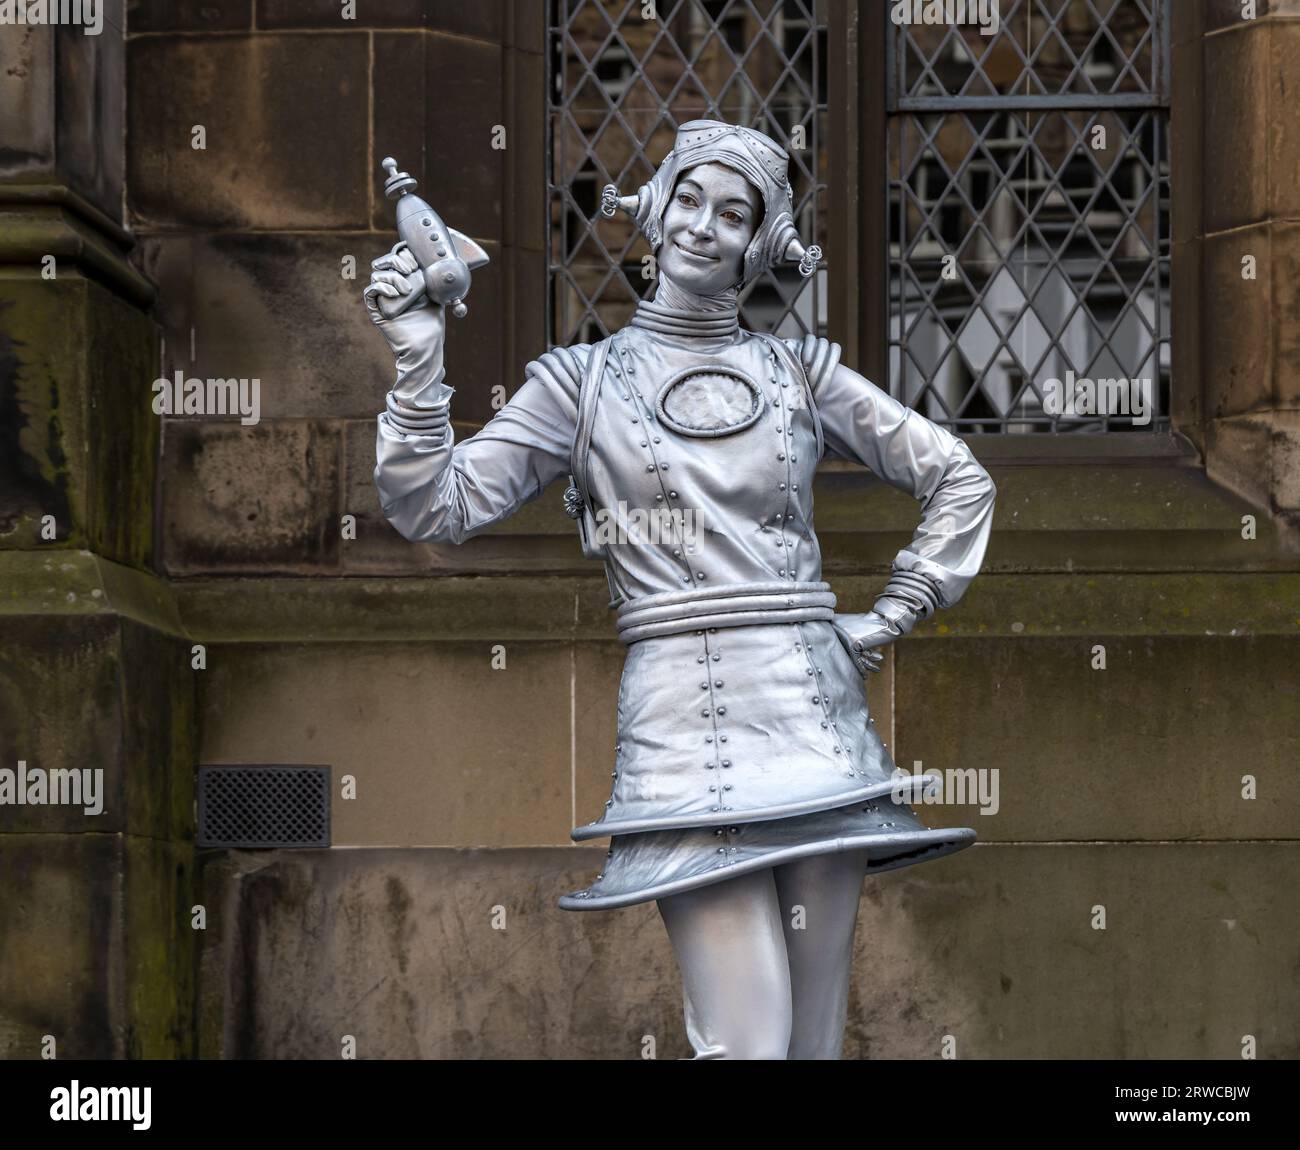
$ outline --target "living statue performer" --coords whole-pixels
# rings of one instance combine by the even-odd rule
[[[571,831],[573,840],[612,839],[602,871],[590,885],[558,900],[566,910],[606,910],[656,900],[682,972],[686,1031],[697,1058],[834,1059],[841,1057],[854,933],[863,876],[950,854],[974,842],[971,828],[926,830],[908,805],[935,777],[897,772],[868,711],[863,676],[879,669],[882,648],[961,597],[982,563],[993,514],[995,485],[964,443],[839,362],[840,347],[824,338],[782,339],[739,327],[738,292],[766,268],[789,261],[811,276],[820,252],[801,243],[793,226],[787,152],[759,131],[706,119],[684,124],[654,176],[632,197],[607,187],[601,211],[630,211],[658,257],[654,299],[640,302],[630,323],[601,341],[550,350],[527,365],[525,383],[477,435],[454,444],[443,368],[444,302],[459,301],[468,277],[443,291],[406,242],[377,260],[365,294],[370,313],[396,353],[398,377],[378,418],[376,481],[385,517],[408,540],[459,543],[507,517],[561,478],[587,554],[603,558],[626,660],[620,686],[611,794],[599,819]],[[813,479],[825,453],[856,461],[921,502],[921,521],[871,612],[837,615],[813,527]],[[625,522],[657,525],[663,530],[621,530]]]

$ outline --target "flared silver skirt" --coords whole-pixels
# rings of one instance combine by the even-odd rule
[[[863,681],[832,622],[804,621],[700,630],[638,641],[630,645],[620,687],[617,744],[611,796],[602,817],[570,832],[574,841],[611,837],[604,868],[589,888],[564,895],[557,905],[568,910],[612,909],[677,893],[766,866],[821,853],[868,848],[871,871],[880,871],[946,855],[971,844],[977,835],[970,828],[926,829],[908,806],[922,780],[901,781],[869,715]]]

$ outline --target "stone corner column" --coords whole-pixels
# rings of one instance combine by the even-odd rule
[[[1254,19],[1244,17],[1241,3],[1207,0],[1177,7],[1173,29],[1173,259],[1175,286],[1175,423],[1203,448],[1208,476],[1270,514],[1293,546],[1300,550],[1300,284],[1300,17],[1299,0],[1259,0]]]
[[[101,28],[33,25],[0,28],[0,396],[0,796],[0,1058],[182,1057],[192,1052],[192,930],[194,694],[188,651],[165,585],[153,574],[155,477],[160,424],[151,409],[151,383],[158,374],[158,329],[151,312],[155,289],[126,260],[132,238],[122,225],[125,37],[123,0],[107,0]]]

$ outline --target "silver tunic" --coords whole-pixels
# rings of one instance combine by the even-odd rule
[[[916,780],[901,781],[877,733],[844,628],[837,623],[813,525],[813,476],[824,453],[856,461],[922,502],[922,521],[894,568],[926,575],[944,608],[957,602],[980,567],[990,528],[995,488],[963,442],[839,363],[839,345],[813,337],[786,342],[791,358],[751,331],[721,338],[670,336],[633,324],[614,334],[591,426],[586,491],[604,526],[606,570],[628,652],[620,686],[611,794],[601,817],[572,831],[574,841],[610,836],[605,867],[591,886],[560,898],[561,909],[605,909],[646,901],[808,854],[869,847],[874,871],[944,855],[974,842],[971,828],[926,830],[910,809]],[[527,366],[525,384],[481,432],[455,444],[449,428],[432,435],[409,434],[379,415],[376,479],[385,516],[408,540],[460,542],[508,516],[570,470],[582,378],[592,344],[548,351]]]

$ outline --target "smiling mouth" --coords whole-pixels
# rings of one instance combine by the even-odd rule
[[[674,241],[675,246],[681,251],[687,255],[699,260],[711,262],[717,262],[717,257],[710,256],[697,252],[685,247],[678,242]]]

